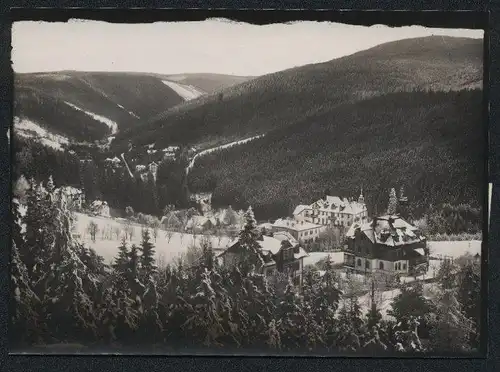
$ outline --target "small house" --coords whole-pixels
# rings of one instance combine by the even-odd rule
[[[280,232],[275,236],[271,237],[263,235],[260,236],[258,241],[260,248],[259,254],[263,264],[256,269],[266,276],[271,277],[277,272],[286,273],[296,285],[302,286],[303,266],[304,258],[308,256],[307,252],[301,247],[297,240],[287,232]],[[244,257],[238,238],[228,245],[229,246],[219,257],[224,266],[233,266],[241,262]]]
[[[186,227],[186,231],[197,232],[205,232],[210,230],[217,226],[217,221],[216,219],[212,217],[198,216],[194,216],[187,222]]]
[[[110,217],[110,209],[106,201],[96,200],[94,201],[93,201],[90,207],[91,212],[95,215],[101,216],[104,217]]]

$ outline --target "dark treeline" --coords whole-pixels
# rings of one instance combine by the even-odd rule
[[[184,187],[185,166],[187,161],[182,157],[175,161],[162,161],[159,165],[156,182],[150,173],[143,179],[136,174],[132,178],[123,164],[118,167],[107,166],[104,162],[105,158],[115,156],[95,146],[70,146],[78,151],[60,151],[44,145],[34,140],[16,137],[13,142],[15,158],[13,170],[13,181],[16,182],[22,175],[26,180],[32,178],[39,182],[46,179],[53,174],[54,182],[59,185],[71,186],[84,189],[86,201],[90,203],[94,200],[106,200],[110,207],[123,213],[128,206],[132,207],[135,211],[159,216],[166,205],[172,205],[179,208],[184,208],[189,205],[187,193]],[[83,164],[79,160],[92,160]]]
[[[254,270],[258,263],[253,253],[258,235],[252,211],[247,211],[245,228],[240,232],[240,242],[248,258],[231,269],[221,267],[215,259],[208,243],[203,243],[197,260],[191,265],[181,262],[157,268],[154,258],[154,248],[148,231],[144,229],[140,246],[128,246],[124,241],[112,266],[105,265],[101,257],[71,237],[72,216],[60,198],[55,198],[54,183],[50,180],[43,185],[33,182],[27,194],[26,213],[21,217],[16,201],[12,207],[14,220],[12,240],[10,336],[11,347],[18,350],[42,344],[80,344],[90,348],[152,350],[169,352],[195,350],[239,352],[249,351],[383,354],[400,352],[474,352],[479,348],[480,300],[479,265],[470,259],[459,265],[444,265],[436,287],[438,302],[425,299],[422,285],[402,286],[400,295],[394,299],[391,314],[395,320],[383,320],[374,300],[368,314],[362,314],[356,291],[339,289],[337,273],[328,264],[322,277],[314,270],[306,271],[302,290],[284,278],[261,276]]]
[[[404,186],[415,218],[427,213],[430,206],[467,204],[476,209],[482,208],[482,186],[484,182],[484,136],[481,113],[482,90],[466,90],[455,92],[427,92],[421,91],[394,93],[339,107],[321,115],[315,115],[285,129],[271,132],[264,137],[246,144],[207,155],[198,160],[190,175],[190,190],[206,190],[215,185],[213,199],[214,206],[231,204],[240,208],[251,205],[261,218],[272,218],[290,214],[297,204],[308,204],[321,197],[327,188],[335,195],[357,198],[362,186],[369,211],[372,215],[385,212],[389,188]]]

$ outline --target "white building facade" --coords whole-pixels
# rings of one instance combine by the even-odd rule
[[[278,219],[273,223],[271,228],[273,233],[278,233],[282,231],[288,232],[291,235],[299,242],[302,244],[310,244],[317,241],[321,233],[326,227],[321,225],[308,222],[303,220],[297,221],[290,219]]]
[[[293,213],[295,221],[301,221],[326,226],[339,226],[350,227],[354,222],[367,220],[368,214],[362,191],[357,201],[350,200],[334,196],[327,196],[309,205],[300,205],[296,207]]]

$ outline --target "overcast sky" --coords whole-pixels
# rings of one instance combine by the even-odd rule
[[[419,26],[392,28],[380,25],[369,27],[322,22],[298,22],[290,24],[276,24],[262,26],[231,22],[226,20],[212,20],[201,22],[189,22],[138,24],[116,24],[101,22],[76,20],[66,23],[31,22],[18,22],[13,25],[12,36],[12,58],[14,72],[39,72],[65,70],[154,72],[167,74],[205,72],[239,75],[260,75],[302,65],[327,61],[387,42],[401,39],[434,35],[442,35],[483,38],[483,30],[431,29]]]

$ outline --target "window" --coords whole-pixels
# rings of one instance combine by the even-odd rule
[[[406,270],[406,263],[403,263],[403,270]]]
[[[293,258],[293,249],[289,248],[288,247],[285,251],[284,249],[283,255],[283,259],[285,260],[289,260]]]
[[[384,263],[383,262],[379,262],[379,268],[380,270],[384,270]]]
[[[370,269],[370,263],[367,259],[365,262],[365,265],[366,269]]]
[[[357,261],[357,266],[361,267],[359,266],[361,266],[361,261],[359,258]]]

